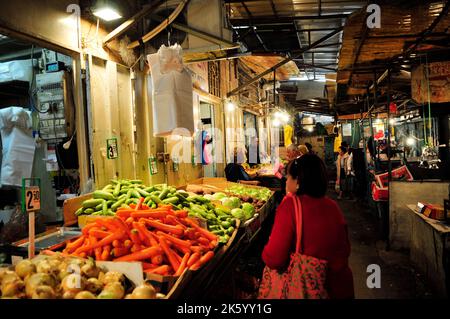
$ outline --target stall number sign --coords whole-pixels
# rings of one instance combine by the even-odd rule
[[[115,138],[111,139],[108,139],[107,142],[107,153],[108,159],[114,159],[118,158],[118,150],[117,139]]]
[[[26,188],[25,194],[26,206],[26,211],[28,212],[32,212],[40,210],[40,190],[38,186],[31,186]]]
[[[148,159],[150,171],[151,175],[154,175],[158,173],[157,164],[156,158],[153,156],[152,156]]]

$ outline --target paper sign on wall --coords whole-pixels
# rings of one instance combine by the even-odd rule
[[[346,124],[342,124],[342,135],[345,136],[351,136],[352,134],[352,128],[351,123],[344,123]]]

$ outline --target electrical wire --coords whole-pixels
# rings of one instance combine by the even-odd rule
[[[37,92],[37,89],[32,90],[35,82],[35,71],[33,63],[34,49],[34,45],[32,45],[31,48],[31,56],[32,76],[31,82],[29,84],[29,88],[28,92],[31,109],[41,114],[45,114],[46,112],[41,111],[37,108],[36,107],[34,103],[34,97]]]

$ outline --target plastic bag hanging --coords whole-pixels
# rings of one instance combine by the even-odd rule
[[[190,74],[183,64],[182,57],[182,49],[180,45],[176,44],[168,47],[162,45],[156,54],[147,55],[147,59],[151,70],[153,122],[153,135],[159,137],[166,137],[170,135],[192,136],[194,132],[193,107],[193,90],[192,79]]]

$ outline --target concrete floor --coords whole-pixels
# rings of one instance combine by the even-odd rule
[[[433,298],[431,291],[425,282],[423,276],[415,271],[410,262],[407,252],[386,251],[385,241],[381,240],[381,235],[380,223],[368,206],[359,201],[339,200],[338,202],[345,216],[348,226],[350,239],[352,248],[350,260],[350,266],[353,272],[356,299],[424,299]],[[258,291],[252,291],[251,287],[255,287],[251,282],[255,278],[260,278],[264,265],[260,257],[261,253],[270,233],[272,221],[268,220],[265,224],[258,239],[239,260],[233,278],[237,285],[237,291],[241,291],[238,295],[234,294],[234,298],[255,298]],[[370,273],[366,273],[369,264],[376,264],[380,266],[381,272],[381,288],[368,288],[366,281]],[[331,191],[329,196],[335,199],[335,195]],[[243,289],[248,292],[242,293]]]
[[[415,271],[410,262],[407,252],[386,251],[386,242],[380,239],[379,221],[371,212],[368,206],[361,202],[348,200],[339,200],[338,202],[345,216],[348,226],[350,239],[352,248],[350,260],[350,266],[353,272],[355,291],[355,297],[358,299],[401,299],[432,298],[433,296],[430,289],[424,281],[423,276]],[[381,272],[381,288],[368,288],[366,281],[370,273],[367,272],[367,266],[371,264],[376,264],[380,266]]]

